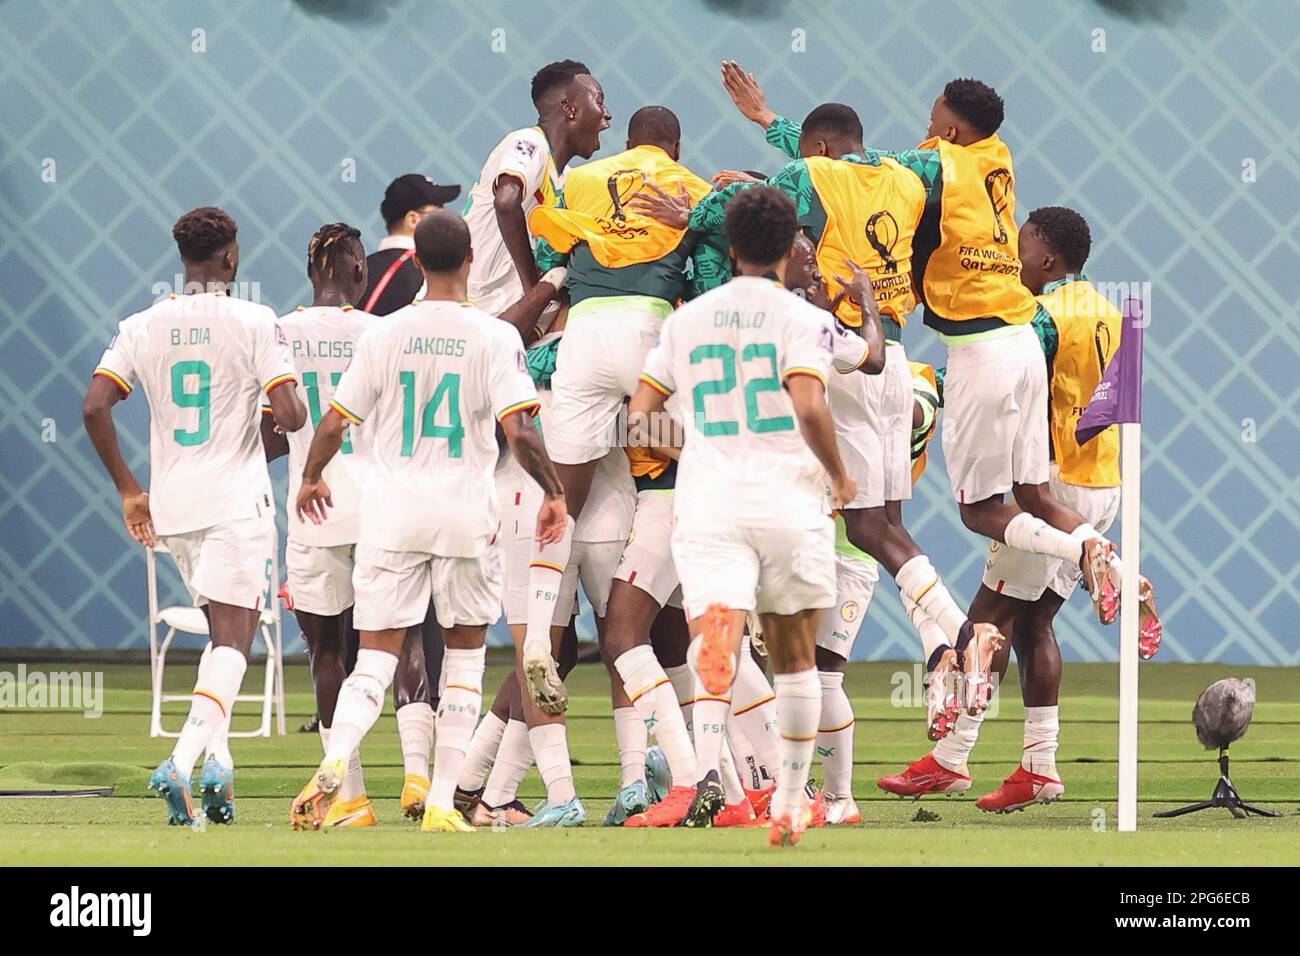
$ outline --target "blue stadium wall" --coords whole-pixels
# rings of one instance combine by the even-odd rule
[[[1064,0],[956,2],[593,0],[469,3],[331,0],[145,3],[120,0],[0,1],[0,648],[123,649],[144,645],[144,558],[121,528],[117,501],[79,422],[88,376],[118,319],[150,303],[154,282],[170,283],[178,267],[168,229],[182,210],[216,202],[241,223],[242,279],[260,284],[262,300],[283,312],[308,299],[303,250],[318,224],[342,219],[360,225],[370,246],[381,236],[377,204],[389,178],[414,169],[467,187],[502,133],[533,121],[527,81],[539,64],[564,56],[584,59],[602,81],[614,119],[604,153],[620,148],[625,120],[641,104],[666,103],[683,118],[685,161],[704,175],[722,167],[776,169],[783,160],[733,108],[718,81],[718,61],[734,56],[760,76],[775,107],[798,117],[823,99],[849,102],[862,112],[870,144],[903,148],[923,138],[932,99],[950,77],[975,74],[998,87],[1009,107],[1003,135],[1016,153],[1020,213],[1052,203],[1081,209],[1093,226],[1092,278],[1148,289],[1143,568],[1160,586],[1167,623],[1166,660],[1300,664],[1297,302],[1300,298],[1300,8],[1291,0],[1221,3]],[[983,560],[982,544],[959,525],[938,453],[908,509],[909,524],[962,598],[974,594]],[[862,657],[912,659],[917,645],[890,587],[883,587],[856,648]],[[1118,633],[1095,626],[1077,595],[1057,630],[1070,660],[1112,660]],[[138,398],[119,407],[120,436],[134,468],[147,473],[146,404]],[[905,335],[912,356],[942,361],[942,346],[916,322]],[[182,594],[169,568],[166,596]]]

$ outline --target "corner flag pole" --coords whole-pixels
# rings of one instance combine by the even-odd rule
[[[1138,622],[1140,605],[1137,600],[1140,546],[1141,470],[1141,422],[1121,423],[1121,452],[1122,518],[1121,551],[1123,562],[1121,590],[1119,691],[1118,780],[1118,828],[1120,832],[1135,832],[1137,827],[1139,684]]]
[[[1121,346],[1125,354],[1117,375],[1117,400],[1121,434],[1121,467],[1122,505],[1121,556],[1123,560],[1121,582],[1118,771],[1118,831],[1136,833],[1138,793],[1139,654],[1138,644],[1141,501],[1141,403],[1143,346],[1142,333],[1146,323],[1144,302],[1129,298],[1125,307]]]
[[[1122,560],[1119,668],[1118,799],[1118,831],[1135,833],[1137,826],[1139,685],[1138,680],[1138,582],[1140,559],[1141,482],[1141,397],[1143,329],[1147,323],[1143,301],[1131,298],[1124,303],[1120,342],[1076,427],[1076,437],[1081,445],[1118,422],[1121,430],[1121,554]]]

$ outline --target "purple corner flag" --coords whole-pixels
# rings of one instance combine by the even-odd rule
[[[1138,299],[1130,298],[1125,301],[1120,343],[1076,426],[1076,440],[1082,445],[1114,423],[1141,422],[1141,396],[1144,304]]]

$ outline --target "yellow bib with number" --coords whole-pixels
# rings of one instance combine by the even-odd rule
[[[902,325],[916,304],[911,265],[913,238],[925,205],[925,190],[918,176],[892,159],[883,158],[878,166],[824,157],[805,159],[812,183],[826,213],[826,224],[817,248],[818,264],[832,301],[844,287],[836,280],[852,276],[845,262],[852,261],[869,272],[879,311]],[[846,325],[861,326],[861,308],[845,300],[836,313]]]
[[[995,316],[1012,325],[1030,322],[1037,310],[1033,299],[1020,280],[1021,265],[1018,255],[1018,229],[1015,218],[1014,173],[1010,151],[997,135],[992,135],[967,147],[933,137],[917,148],[939,150],[941,162],[942,189],[938,244],[928,255],[922,287],[927,307],[938,316],[956,323]]]
[[[657,261],[677,248],[686,232],[626,208],[628,201],[650,183],[670,195],[677,195],[683,185],[694,203],[710,192],[710,185],[670,158],[660,147],[646,145],[571,169],[564,187],[564,208],[540,206],[529,215],[530,230],[563,254],[585,241],[597,263],[609,269]]]
[[[1051,424],[1053,446],[1061,480],[1069,484],[1091,487],[1114,487],[1120,484],[1119,455],[1120,436],[1118,427],[1109,427],[1082,446],[1075,440],[1075,427],[1119,344],[1123,325],[1121,312],[1086,279],[1077,279],[1062,284],[1037,299],[1053,319],[1059,337],[1050,386]]]

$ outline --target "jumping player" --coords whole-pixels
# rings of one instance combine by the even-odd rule
[[[1079,213],[1063,207],[1044,207],[1031,213],[1019,235],[1023,282],[1043,308],[1034,324],[1048,363],[1050,387],[1049,419],[1052,443],[1051,492],[1058,501],[1076,510],[1104,534],[1117,516],[1120,501],[1119,436],[1113,427],[1082,446],[1075,440],[1075,426],[1119,343],[1123,318],[1082,273],[1091,245],[1089,226]],[[1022,763],[997,790],[976,802],[982,810],[1006,812],[1059,799],[1065,789],[1055,764],[1059,733],[1058,695],[1062,664],[1051,622],[1080,580],[1081,570],[1071,562],[991,543],[982,583],[970,610],[997,623],[1012,641],[995,662],[996,673],[1004,674],[1014,647],[1020,672],[1025,715]],[[963,792],[972,785],[966,763],[978,737],[983,715],[961,715],[952,734],[901,774],[880,779],[881,789],[907,796]],[[1141,655],[1152,657],[1160,642],[1161,628],[1145,578],[1140,595]]]

